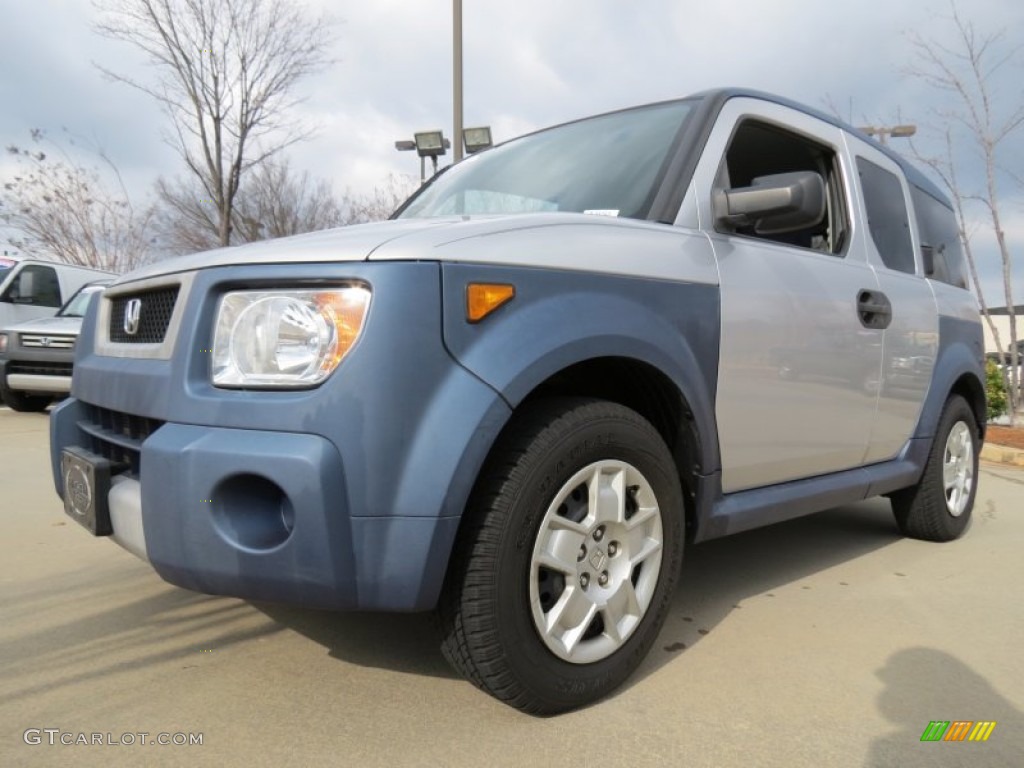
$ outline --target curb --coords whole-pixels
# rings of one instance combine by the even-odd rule
[[[1024,451],[1009,447],[990,443],[985,443],[982,447],[980,458],[986,461],[1020,467],[1024,467]]]

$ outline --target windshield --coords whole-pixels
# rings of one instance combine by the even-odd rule
[[[425,218],[454,215],[574,212],[644,219],[649,209],[668,154],[692,107],[692,102],[680,101],[638,108],[574,122],[516,139],[458,163],[427,185],[397,218]]]
[[[106,284],[91,284],[83,287],[58,311],[57,316],[66,317],[83,317],[88,307],[92,294],[102,291]]]

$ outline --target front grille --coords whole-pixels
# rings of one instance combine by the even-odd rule
[[[44,375],[59,376],[71,376],[73,366],[71,362],[38,362],[28,363],[11,361],[7,367],[7,373],[12,374]]]
[[[84,415],[76,424],[86,437],[85,447],[92,452],[103,456],[120,467],[115,468],[115,472],[127,472],[138,477],[140,470],[141,448],[144,441],[165,422],[159,420],[138,416],[83,403]]]
[[[20,334],[20,342],[22,347],[34,349],[73,349],[76,337],[72,335],[61,335],[27,334]]]
[[[179,292],[178,285],[140,292],[136,294],[124,294],[111,299],[111,306],[109,326],[109,338],[111,342],[133,344],[159,344],[164,340]],[[125,314],[128,303],[133,300],[140,300],[138,328],[133,335],[125,331]]]

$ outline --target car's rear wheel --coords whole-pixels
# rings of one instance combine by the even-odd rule
[[[905,535],[915,538],[934,541],[948,541],[959,537],[968,525],[973,507],[977,484],[979,452],[979,428],[973,411],[962,397],[953,394],[946,403],[921,479],[917,485],[892,494],[891,503],[899,528]]]
[[[10,390],[6,386],[0,389],[0,399],[9,407],[13,410],[19,412],[39,412],[44,410],[52,402],[53,398],[46,395],[36,396]]]
[[[445,656],[477,686],[514,707],[535,714],[553,714],[593,702],[619,686],[644,658],[663,623],[680,568],[683,548],[683,501],[676,467],[663,440],[649,423],[630,409],[603,401],[559,399],[540,403],[516,415],[482,473],[472,497],[439,610]]]

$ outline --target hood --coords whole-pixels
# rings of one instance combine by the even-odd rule
[[[378,247],[388,242],[420,231],[442,227],[455,223],[459,219],[431,219],[391,221],[355,225],[289,237],[262,241],[166,259],[137,269],[119,278],[113,285],[169,274],[212,267],[245,265],[264,263],[299,263],[363,261]]]
[[[408,232],[406,236],[383,243],[368,256],[372,260],[402,260],[419,259],[460,260],[456,253],[460,244],[470,243],[478,257],[482,257],[487,248],[480,248],[476,241],[496,235],[541,235],[556,244],[565,242],[564,237],[583,234],[612,237],[635,230],[664,230],[664,225],[633,219],[590,214],[545,212],[537,213],[460,217],[433,221],[444,221],[449,225],[442,228],[420,229]]]
[[[15,332],[19,333],[77,335],[80,331],[83,318],[79,317],[46,317],[26,321],[1,329],[6,332]]]
[[[622,232],[638,228],[665,227],[642,221],[573,213],[539,213],[396,220],[351,226],[213,250],[164,260],[141,268],[119,278],[113,285],[118,285],[152,277],[213,267],[261,264],[336,262],[374,260],[458,260],[447,246],[493,235],[534,230],[570,227],[578,231],[582,229],[603,235],[615,230]]]

